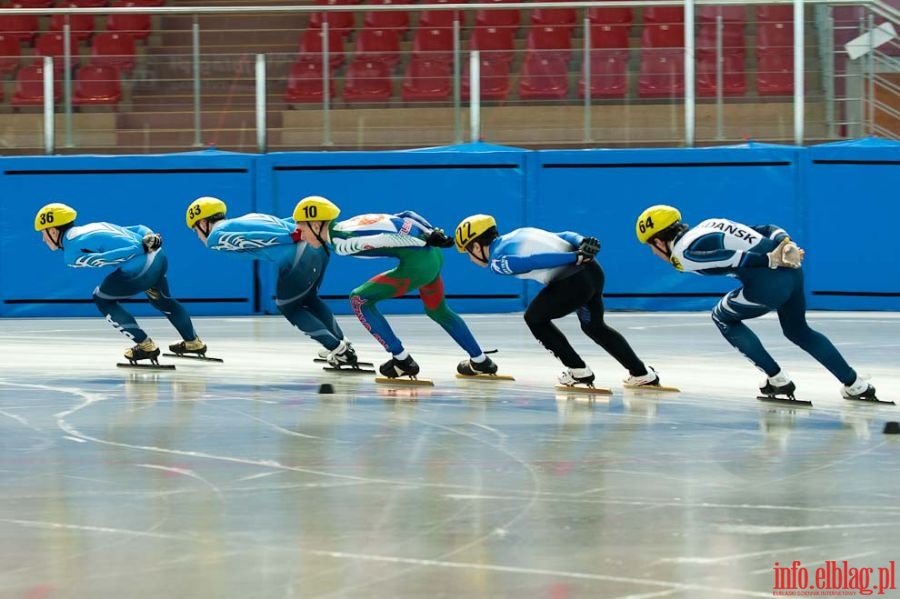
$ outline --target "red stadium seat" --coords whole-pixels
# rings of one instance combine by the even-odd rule
[[[747,18],[746,8],[742,6],[729,5],[723,6],[697,6],[697,13],[699,22],[706,22],[715,23],[718,16],[721,16],[724,23],[729,24],[736,24],[745,25]]]
[[[624,98],[627,92],[627,71],[628,57],[627,52],[608,50],[596,50],[591,52],[590,69],[591,78],[590,83],[591,98]],[[579,81],[579,94],[580,98],[585,98],[585,82],[583,73]]]
[[[413,53],[414,57],[420,57],[429,60],[448,62],[452,62],[453,58],[453,34],[452,29],[444,28],[420,28],[416,32],[413,44]]]
[[[34,51],[36,57],[49,57],[53,59],[53,65],[57,75],[63,71],[65,66],[64,61],[65,46],[64,35],[58,32],[48,32],[40,35],[35,42]],[[70,66],[74,67],[78,65],[80,59],[79,54],[79,47],[77,41],[73,35],[70,42]]]
[[[763,22],[758,24],[757,33],[757,49],[760,51],[774,51],[780,53],[789,53],[793,52],[793,42],[794,40],[792,24]]]
[[[9,36],[15,37],[21,42],[30,42],[34,37],[39,28],[39,20],[37,15],[0,15],[0,33]],[[24,6],[18,3],[13,3],[8,8],[23,8]]]
[[[75,5],[81,8],[96,8],[103,7],[107,5],[107,0],[69,0],[70,3]]]
[[[20,44],[17,37],[5,34],[0,34],[0,74],[8,74],[15,71],[18,67],[20,62],[21,50]]]
[[[42,105],[44,101],[44,68],[40,65],[31,65],[20,68],[18,72],[14,94],[11,100],[12,106],[27,106]],[[61,86],[57,79],[54,86],[54,101],[58,103],[62,94]]]
[[[311,14],[310,19],[310,26],[314,28],[321,28],[324,23],[328,23],[329,30],[337,30],[344,36],[348,35],[355,29],[355,15],[351,12],[316,12]],[[321,1],[317,0],[317,4],[335,5],[344,3],[336,0],[326,1]]]
[[[364,21],[364,25],[369,28],[382,29],[395,29],[401,34],[405,33],[409,27],[409,12],[405,11],[370,11],[365,13]],[[368,0],[369,4],[387,5],[408,4],[409,2],[405,1],[391,0]]]
[[[612,8],[592,7],[587,10],[587,17],[592,24],[631,24],[633,21],[633,14],[631,8]]]
[[[355,59],[363,61],[378,61],[392,67],[398,64],[400,60],[400,36],[396,30],[386,29],[363,29],[357,35]]]
[[[722,26],[722,50],[723,54],[744,54],[745,50],[744,28],[743,24],[729,23]],[[714,23],[701,23],[696,41],[697,53],[715,54],[716,50],[716,31],[717,25]]]
[[[295,63],[292,67],[288,77],[287,87],[284,98],[285,103],[322,103],[324,99],[324,84],[323,71],[321,63],[301,60]],[[335,94],[334,78],[330,78],[329,82],[330,96],[333,100]]]
[[[477,27],[472,32],[469,41],[469,51],[477,50],[481,52],[481,58],[492,62],[503,61],[508,63],[512,62],[514,55],[514,39],[513,30],[508,28],[484,27]]]
[[[657,51],[653,50],[644,50],[641,54],[641,62],[638,89],[640,97],[653,98],[679,96],[684,94],[684,58],[683,53],[664,50]]]
[[[133,0],[138,6],[155,7],[164,6],[167,0]]]
[[[629,30],[630,26],[626,25],[604,24],[591,26],[590,48],[595,49],[627,49],[630,43],[629,38]]]
[[[74,105],[82,106],[87,105],[116,105],[122,98],[122,89],[119,72],[116,68],[110,66],[96,65],[90,65],[79,69],[76,77],[72,101]]]
[[[757,21],[761,23],[764,22],[770,22],[793,23],[793,7],[790,5],[762,5],[757,7]]]
[[[111,14],[107,19],[107,30],[131,34],[136,40],[144,40],[150,35],[152,28],[152,20],[150,14]],[[135,0],[115,0],[110,7],[140,7],[141,5]]]
[[[774,53],[758,52],[757,57],[757,90],[760,95],[792,95],[794,91],[794,74],[793,55],[789,53]]]
[[[576,26],[578,15],[576,9],[560,8],[539,8],[532,11],[531,16],[531,24],[539,26],[565,28],[570,30]]]
[[[360,102],[385,102],[391,98],[392,86],[389,67],[383,62],[374,60],[360,60],[356,59],[349,65],[345,80],[343,95],[345,102],[349,103]]]
[[[77,40],[82,41],[89,39],[94,31],[94,16],[91,14],[76,14],[67,15],[56,14],[51,17],[50,24],[50,31],[63,32],[67,17],[69,24],[71,33]],[[79,8],[72,0],[69,0],[58,6],[62,7],[73,8]]]
[[[644,9],[644,19],[645,23],[662,24],[666,24],[670,25],[677,24],[683,24],[684,19],[683,8],[679,7],[666,7],[652,6]]]
[[[519,82],[519,97],[524,100],[560,100],[566,98],[568,94],[569,84],[568,61],[557,55],[541,54],[528,54],[523,64]]]
[[[484,27],[510,28],[514,33],[520,24],[520,14],[518,10],[514,9],[481,9],[476,11],[475,20],[476,25]],[[507,3],[514,0],[487,0],[488,3]]]
[[[445,61],[439,61],[414,57],[410,62],[406,72],[401,95],[404,102],[421,101],[444,101],[448,100],[452,91],[451,65]]]
[[[91,51],[91,64],[112,66],[124,72],[130,72],[135,65],[136,47],[134,37],[128,33],[110,32],[102,32],[94,36]]]
[[[722,93],[726,96],[742,96],[746,94],[747,88],[743,54],[723,54],[722,59]],[[697,93],[701,96],[713,96],[717,95],[716,59],[715,55],[700,55],[697,59],[696,82]]]
[[[683,48],[684,44],[684,29],[683,25],[645,25],[643,30],[642,39],[642,48]]]
[[[323,50],[323,40],[322,29],[314,28],[308,28],[301,34],[299,49],[302,61],[321,62]],[[345,62],[344,39],[340,31],[329,29],[328,36],[328,41],[329,63],[332,69],[339,67]]]
[[[509,62],[501,60],[494,61],[482,59],[480,63],[480,94],[481,100],[496,101],[503,101],[508,97],[510,89]],[[469,61],[465,61],[462,85],[462,98],[468,100],[470,96],[469,73]]]
[[[567,61],[571,59],[572,55],[572,50],[571,29],[563,27],[548,27],[538,26],[529,29],[526,44],[527,50],[531,53],[539,52],[544,57],[556,56],[562,58]]]
[[[454,20],[458,19],[460,22],[460,27],[464,27],[464,15],[457,11],[449,10],[432,10],[428,11],[421,11],[419,19],[419,26],[423,28],[452,28]],[[469,0],[459,0],[458,2],[454,0],[427,0],[422,4],[444,4],[449,3],[460,4],[467,3]]]
[[[53,6],[54,0],[17,0],[17,3],[21,5],[24,8],[49,8]]]

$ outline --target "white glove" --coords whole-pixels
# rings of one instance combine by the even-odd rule
[[[801,249],[788,238],[786,236],[772,252],[767,253],[769,264],[769,268],[774,269],[781,267],[800,268],[805,254],[804,250]]]

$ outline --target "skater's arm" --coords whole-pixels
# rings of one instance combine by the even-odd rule
[[[419,247],[424,247],[427,242],[417,237],[402,233],[390,233],[380,232],[372,234],[366,234],[362,232],[349,234],[345,233],[336,234],[333,230],[331,240],[336,254],[343,255],[352,255],[362,253],[367,251],[388,248]]]
[[[410,219],[424,231],[429,232],[434,228],[424,217],[413,211],[404,211],[397,214],[396,216],[402,219]]]
[[[578,248],[584,238],[585,237],[575,232],[567,231],[562,232],[554,233],[556,235],[571,245],[575,248]]]
[[[756,226],[751,226],[751,229],[779,243],[784,238],[789,236],[784,229],[775,225],[758,225]]]
[[[535,254],[527,256],[501,255],[491,259],[490,264],[490,269],[497,274],[510,275],[523,274],[531,271],[573,264],[577,262],[577,254],[573,252],[566,252],[562,253],[551,253]]]
[[[66,255],[68,266],[76,268],[88,267],[93,268],[109,266],[120,264],[144,253],[141,245],[138,241],[131,245],[118,248],[103,252],[92,251],[90,248],[82,247]]]
[[[219,224],[210,232],[206,246],[214,250],[236,252],[245,252],[283,245],[292,245],[296,243],[291,235],[294,230],[280,219],[266,215],[257,215],[253,214],[242,218],[224,221]]]
[[[678,260],[681,270],[701,274],[720,274],[722,269],[752,267],[768,267],[768,256],[764,253],[729,249],[724,247],[721,235],[715,234],[700,236],[682,251],[682,256]]]

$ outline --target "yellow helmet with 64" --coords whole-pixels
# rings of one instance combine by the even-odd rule
[[[642,243],[646,243],[655,235],[669,227],[681,221],[682,216],[679,210],[671,206],[665,205],[655,205],[648,208],[641,213],[636,222],[635,229],[638,240]]]

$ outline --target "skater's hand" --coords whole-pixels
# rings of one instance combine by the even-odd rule
[[[773,251],[768,253],[769,268],[774,269],[781,267],[796,268],[800,268],[805,254],[804,250],[801,249],[786,236]]]
[[[581,251],[576,251],[576,260],[575,264],[580,265],[592,262],[594,260],[594,256]]]
[[[443,248],[448,248],[454,246],[454,241],[452,237],[448,237],[443,230],[439,228],[434,228],[426,240],[426,246],[438,247]]]
[[[153,252],[159,249],[162,245],[162,236],[157,233],[148,233],[143,236],[142,243],[145,253]]]
[[[584,237],[577,248],[579,252],[592,257],[598,253],[600,248],[600,241],[594,237]]]

